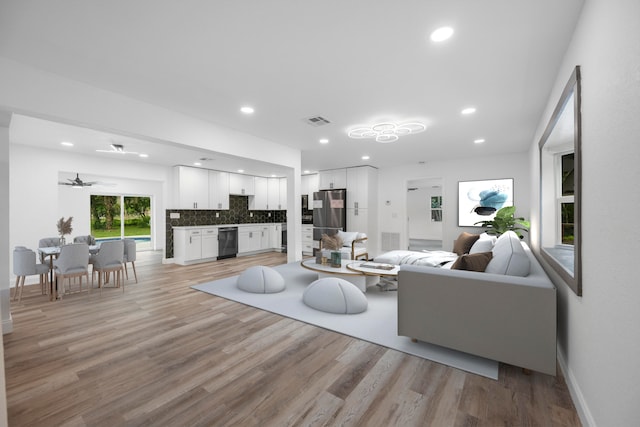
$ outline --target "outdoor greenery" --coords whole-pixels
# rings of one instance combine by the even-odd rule
[[[121,224],[122,226],[120,196],[91,195],[91,234],[97,238],[110,237],[119,237],[121,232]],[[124,214],[125,236],[132,236],[149,235],[151,231],[150,226],[150,197],[124,197]]]
[[[487,234],[498,236],[510,230],[514,231],[522,240],[523,236],[522,231],[529,232],[530,222],[525,220],[523,217],[514,217],[516,208],[515,206],[506,206],[497,211],[493,220],[488,220],[476,222],[475,224],[480,224],[488,229],[486,229]]]

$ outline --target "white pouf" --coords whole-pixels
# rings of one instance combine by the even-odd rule
[[[312,282],[305,290],[303,296],[303,302],[310,307],[321,311],[338,314],[355,314],[363,312],[367,310],[368,303],[366,298],[362,291],[355,285],[343,279],[335,277],[325,277]]]
[[[272,268],[265,266],[254,266],[248,268],[243,272],[240,275],[237,280],[237,287],[244,291],[254,293],[277,293],[283,291],[285,288],[285,282],[281,274]]]

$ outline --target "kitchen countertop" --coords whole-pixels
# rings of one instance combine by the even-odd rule
[[[209,225],[187,226],[173,226],[172,229],[182,229],[186,230],[193,229],[206,229],[210,228],[233,227],[237,227],[264,226],[281,224],[285,224],[287,223],[274,222],[269,223],[253,223],[231,224],[225,224]]]

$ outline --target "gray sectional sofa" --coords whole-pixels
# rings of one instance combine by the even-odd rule
[[[474,246],[482,245],[484,252],[489,248],[493,255],[484,272],[408,265],[402,265],[398,277],[398,334],[419,340],[552,375],[556,375],[556,289],[528,247],[512,232],[508,232],[489,244],[481,238]]]

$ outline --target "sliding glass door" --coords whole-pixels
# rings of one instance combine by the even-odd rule
[[[127,238],[134,238],[137,242],[137,250],[152,249],[151,236],[151,198],[147,196],[101,195],[90,195],[91,234],[99,241]]]

